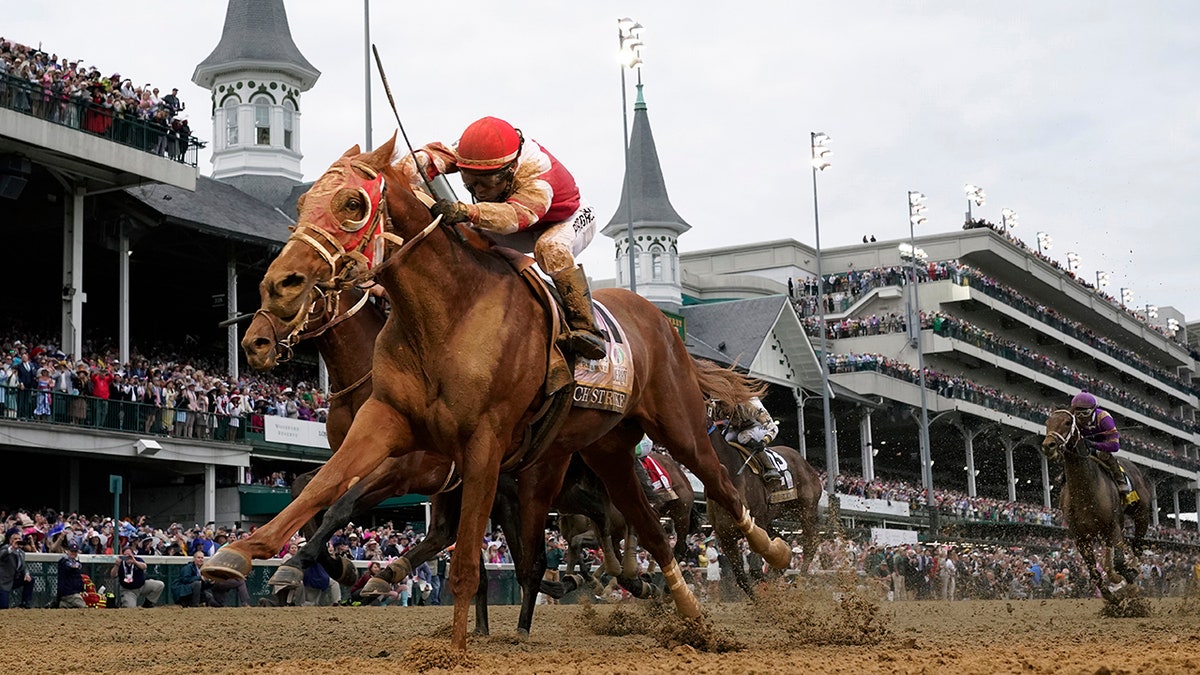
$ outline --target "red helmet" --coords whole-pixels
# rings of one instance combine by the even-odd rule
[[[493,171],[504,167],[516,159],[521,149],[523,140],[520,132],[507,122],[494,117],[484,117],[469,125],[460,138],[455,149],[457,163],[460,169],[480,171]]]

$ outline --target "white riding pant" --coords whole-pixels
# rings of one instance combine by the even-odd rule
[[[580,208],[563,222],[546,227],[538,237],[534,247],[534,256],[541,270],[549,276],[575,267],[575,256],[579,255],[594,238],[596,230],[596,220],[592,208],[581,200]]]

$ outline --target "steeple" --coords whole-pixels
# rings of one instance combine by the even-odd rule
[[[281,206],[302,179],[300,141],[300,95],[315,84],[321,73],[299,52],[291,35],[283,0],[229,0],[222,34],[219,43],[209,56],[196,67],[192,81],[212,91],[213,147],[213,178],[229,183],[271,205]]]
[[[617,247],[617,286],[629,288],[628,229],[631,214],[633,223],[638,293],[665,309],[676,312],[681,304],[681,289],[678,260],[677,238],[692,228],[677,213],[670,202],[665,185],[643,95],[643,86],[639,81],[634,109],[634,119],[629,141],[628,175],[623,183],[619,207],[601,233],[614,239]]]

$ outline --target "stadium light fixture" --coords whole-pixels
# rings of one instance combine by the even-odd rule
[[[908,214],[910,229],[910,264],[912,273],[911,288],[912,307],[908,320],[913,345],[916,349],[918,362],[921,410],[921,422],[919,432],[922,483],[926,493],[926,502],[931,518],[936,518],[932,473],[931,451],[929,441],[929,422],[924,361],[921,340],[920,310],[917,271],[917,248],[915,244],[915,226],[926,222],[927,198],[922,192],[909,190],[907,194]],[[983,198],[980,193],[980,205]]]
[[[1066,254],[1067,266],[1068,270],[1073,274],[1079,269],[1081,263],[1079,254],[1074,252],[1069,252]]]
[[[827,329],[825,321],[824,282],[822,264],[822,250],[820,242],[819,210],[818,205],[817,173],[831,166],[830,158],[831,152],[828,147],[830,140],[829,136],[822,132],[810,132],[815,238],[815,249],[819,315],[818,329],[820,333],[820,356],[824,434],[826,461],[826,486],[830,500],[835,499],[837,455],[836,440],[833,433],[829,380]]]
[[[980,187],[969,183],[964,185],[964,191],[966,195],[968,208],[967,215],[967,223],[973,222],[972,209],[972,203],[976,206],[984,206],[986,197],[984,190]]]
[[[636,278],[637,262],[632,209],[633,196],[631,191],[629,171],[630,163],[630,141],[628,127],[627,89],[625,75],[626,69],[637,69],[640,85],[642,60],[640,54],[644,42],[640,37],[643,28],[641,24],[628,17],[618,19],[619,51],[623,126],[624,190],[626,201],[627,231],[627,243],[626,248],[629,265],[629,288],[632,293],[637,293],[637,282]]]
[[[1044,255],[1044,251],[1049,251],[1052,247],[1053,240],[1046,232],[1036,232],[1036,239],[1037,247],[1039,255]]]
[[[1122,287],[1120,291],[1121,306],[1126,307],[1132,305],[1134,297],[1133,291],[1131,289]]]
[[[1017,226],[1018,216],[1016,212],[1011,209],[1006,208],[1001,210],[1002,226],[1002,230],[1006,233]]]

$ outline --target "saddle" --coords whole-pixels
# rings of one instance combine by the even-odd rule
[[[519,251],[499,245],[493,241],[492,249],[511,265],[526,284],[533,296],[546,310],[548,334],[546,377],[543,390],[547,399],[527,429],[519,450],[501,465],[502,472],[535,461],[553,441],[572,406],[622,412],[632,388],[632,359],[622,330],[608,311],[600,303],[592,302],[600,324],[607,327],[608,357],[596,362],[578,360],[574,369],[560,347],[560,338],[570,329],[556,292],[536,271],[534,259]]]
[[[790,469],[783,458],[769,448],[761,455],[756,454],[741,444],[734,441],[728,441],[729,445],[737,450],[743,460],[743,468],[749,468],[754,475],[761,476],[765,468],[762,463],[764,455],[770,458],[781,477],[785,488],[772,492],[768,496],[768,503],[773,504],[781,503],[793,500],[798,497],[798,492]]]

